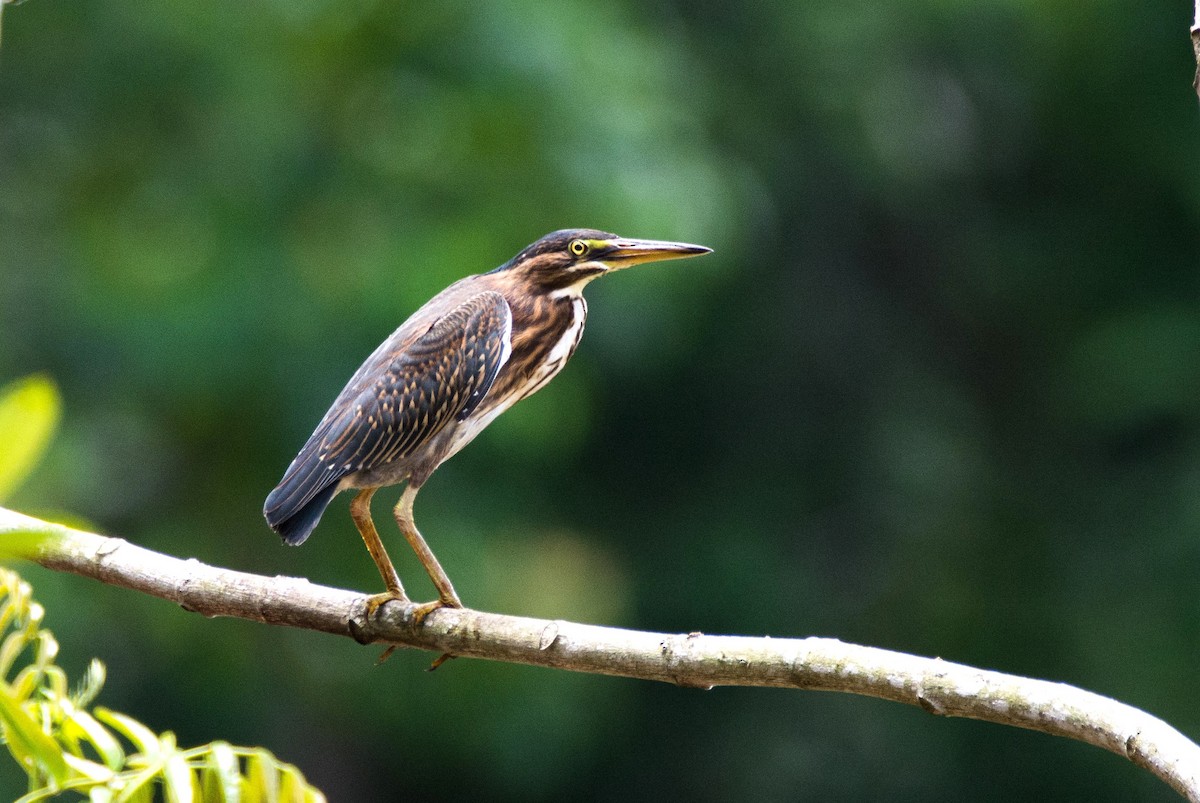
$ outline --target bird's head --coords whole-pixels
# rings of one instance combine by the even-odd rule
[[[513,275],[530,281],[546,291],[580,289],[590,281],[604,274],[638,264],[689,257],[711,252],[710,248],[685,243],[625,238],[613,234],[591,229],[572,229],[553,232],[526,247],[508,262],[498,268],[495,272],[511,271]]]

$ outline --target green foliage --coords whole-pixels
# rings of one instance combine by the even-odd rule
[[[0,503],[23,483],[36,466],[54,436],[60,416],[61,403],[57,386],[48,376],[32,375],[10,383],[0,389]],[[6,518],[0,524],[0,558],[29,558],[43,541],[54,536],[44,530],[28,529],[7,520],[10,511],[0,510],[0,515]]]
[[[172,732],[158,734],[132,717],[91,704],[100,692],[106,674],[102,663],[92,660],[83,683],[71,691],[65,672],[54,663],[59,647],[52,633],[42,627],[44,608],[32,600],[30,586],[11,570],[0,569],[0,732],[10,754],[29,779],[29,791],[17,803],[50,799],[67,790],[96,801],[127,801],[145,803],[165,797],[171,803],[201,801],[217,803],[258,802],[316,803],[325,799],[294,766],[280,762],[265,749],[235,747],[223,741],[188,749],[180,749]]]
[[[50,378],[42,375],[33,375],[0,387],[0,503],[6,500],[39,461],[52,438],[60,417],[61,401],[57,387]]]
[[[105,681],[105,665],[93,659],[80,686],[71,691],[65,672],[55,662],[59,647],[52,633],[42,627],[45,609],[31,598],[31,587],[12,571],[0,567],[0,733],[9,752],[27,776],[29,790],[19,803],[48,799],[68,790],[96,801],[152,802],[158,789],[169,803],[200,800],[218,803],[286,801],[300,803],[325,800],[323,794],[307,784],[301,772],[260,748],[238,748],[222,742],[180,750],[172,732],[158,734],[128,715],[93,705]],[[32,376],[0,388],[0,498],[17,487],[30,473],[52,439],[61,406],[56,386],[48,377]],[[0,555],[18,554],[42,534],[6,531]]]

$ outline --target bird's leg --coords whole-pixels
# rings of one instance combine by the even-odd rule
[[[439,600],[429,604],[428,610],[421,612],[418,622],[433,610],[444,606],[461,608],[463,606],[451,582],[435,556],[415,526],[413,515],[413,504],[418,488],[410,484],[405,489],[394,511],[395,517],[399,528],[423,565],[439,593]]]
[[[367,598],[367,614],[369,618],[383,604],[392,600],[409,601],[398,575],[388,555],[373,523],[370,511],[370,503],[376,488],[368,488],[360,491],[353,500],[350,507],[351,515],[373,560],[376,564],[387,587],[386,592]]]

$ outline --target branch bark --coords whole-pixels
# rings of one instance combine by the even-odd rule
[[[53,524],[0,508],[0,554],[19,554],[49,568],[74,573],[169,600],[205,616],[228,616],[352,637],[362,643],[380,642],[462,656],[665,682],[704,689],[722,685],[781,687],[854,693],[918,706],[935,715],[965,717],[1035,730],[1092,744],[1124,757],[1154,774],[1190,800],[1200,802],[1200,748],[1167,723],[1129,705],[1064,684],[1027,678],[825,638],[792,639],[653,633],[456,609],[439,609],[418,624],[411,605],[388,603],[367,619],[365,594],[317,585],[299,578],[252,575],[159,554],[122,541]]]
[[[1190,32],[1195,56],[1197,64],[1197,70],[1194,78],[1193,87],[1200,99],[1200,0],[1195,0],[1195,13],[1193,25]]]

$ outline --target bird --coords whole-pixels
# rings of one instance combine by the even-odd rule
[[[396,523],[437,589],[438,599],[416,606],[417,620],[439,607],[463,607],[458,593],[414,522],[413,504],[418,491],[440,465],[464,447],[505,410],[544,387],[565,365],[579,345],[588,312],[582,290],[598,277],[638,264],[709,254],[710,248],[687,243],[625,238],[595,229],[564,229],[542,237],[493,270],[458,280],[426,302],[370,354],[345,385],[264,503],[266,523],[289,545],[300,545],[311,535],[334,496],[344,490],[357,490],[350,506],[351,517],[384,581],[386,591],[368,598],[368,616],[389,600],[411,602],[374,525],[370,507],[373,494],[383,486],[406,485],[393,512]]]

